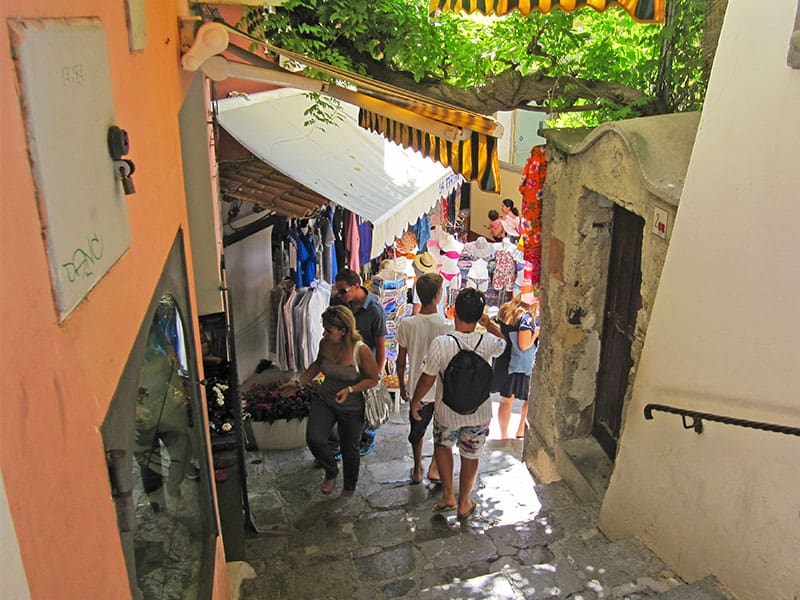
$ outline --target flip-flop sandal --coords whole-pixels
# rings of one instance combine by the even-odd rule
[[[427,476],[428,480],[431,483],[437,484],[441,484],[441,478],[433,478],[429,476],[428,477]]]
[[[321,493],[325,495],[330,495],[334,491],[336,483],[336,478],[331,479],[325,479],[321,485],[320,488]]]
[[[457,514],[457,519],[460,520],[465,520],[469,518],[475,511],[477,507],[477,503],[473,502],[472,507],[464,514]]]
[[[443,504],[440,500],[432,508],[433,512],[442,512],[454,510],[458,507],[456,504]]]
[[[413,473],[413,468],[409,471],[410,483],[412,485],[419,485],[422,481],[422,479],[415,479]]]

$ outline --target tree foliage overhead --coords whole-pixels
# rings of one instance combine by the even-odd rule
[[[587,8],[570,14],[557,10],[545,15],[536,12],[526,17],[516,12],[498,19],[445,13],[429,18],[427,0],[289,0],[271,12],[253,8],[240,23],[250,34],[287,49],[484,114],[502,110],[539,110],[587,124],[630,117],[700,109],[704,98],[712,53],[703,50],[704,40],[715,38],[704,31],[709,7],[721,0],[669,0],[666,26],[637,24],[623,10],[613,6],[601,14]]]

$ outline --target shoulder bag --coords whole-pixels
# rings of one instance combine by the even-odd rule
[[[365,403],[365,418],[369,426],[377,430],[381,425],[388,421],[390,412],[393,405],[391,396],[383,382],[380,379],[377,385],[362,392]],[[357,367],[357,371],[361,374],[361,364],[359,354],[359,349],[363,342],[356,343],[354,354],[354,363]]]

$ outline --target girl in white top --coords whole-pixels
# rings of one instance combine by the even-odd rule
[[[507,236],[512,242],[516,242],[519,238],[521,234],[520,228],[521,224],[521,219],[519,216],[519,211],[514,205],[514,203],[511,199],[507,198],[502,201],[501,208],[503,215],[500,219]]]

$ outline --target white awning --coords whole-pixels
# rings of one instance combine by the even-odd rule
[[[344,120],[335,125],[303,125],[310,118],[303,113],[312,105],[304,91],[285,88],[241,97],[228,98],[218,102],[218,123],[241,144],[266,163],[337,204],[372,222],[374,226],[371,257],[377,256],[425,212],[435,205],[439,198],[447,195],[461,183],[462,178],[450,169],[412,150],[406,149],[358,126],[358,108],[343,102]]]

